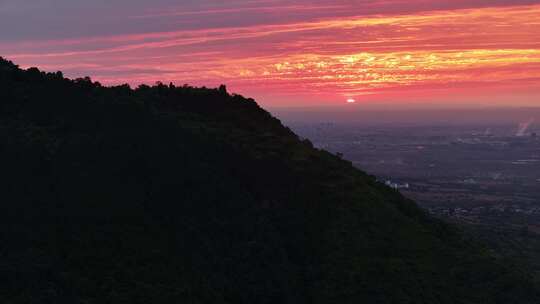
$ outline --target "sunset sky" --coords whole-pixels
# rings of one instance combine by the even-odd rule
[[[260,104],[271,107],[288,106],[335,105],[348,103],[390,105],[423,104],[433,106],[475,105],[540,106],[540,1],[511,0],[366,0],[362,1],[252,0],[215,1],[205,0],[172,1],[112,0],[75,1],[71,0],[0,0],[0,55],[24,67],[36,66],[47,71],[62,70],[69,77],[89,76],[105,84],[170,82],[213,87],[223,83],[233,92],[255,98]]]

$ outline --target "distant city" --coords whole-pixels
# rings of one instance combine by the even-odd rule
[[[341,155],[359,168],[377,177],[379,181],[415,200],[430,213],[450,220],[483,225],[503,225],[508,228],[524,229],[540,232],[540,136],[540,125],[533,118],[520,121],[492,125],[464,124],[460,125],[440,124],[425,126],[391,124],[371,125],[348,123],[287,122],[289,126],[301,136],[310,139],[315,146]]]

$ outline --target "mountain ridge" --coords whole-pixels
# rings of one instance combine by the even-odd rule
[[[171,303],[349,303],[361,301],[372,303],[507,303],[517,300],[521,303],[538,303],[538,289],[527,276],[491,256],[481,248],[466,241],[456,229],[430,217],[412,202],[337,156],[314,148],[308,140],[302,140],[251,99],[229,94],[224,86],[214,89],[159,84],[132,89],[128,85],[105,87],[87,78],[68,80],[60,73],[44,73],[35,68],[24,70],[0,58],[0,132],[5,143],[0,155],[6,189],[2,206],[1,242],[7,244],[0,267],[8,274],[0,283],[7,287],[0,296],[10,303]]]

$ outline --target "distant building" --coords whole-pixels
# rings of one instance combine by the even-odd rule
[[[396,190],[403,189],[409,189],[410,187],[409,183],[404,183],[402,184],[396,183],[390,180],[387,180],[385,183],[387,186]]]
[[[469,178],[470,179],[466,179],[462,182],[465,184],[475,184],[477,183],[475,179]]]

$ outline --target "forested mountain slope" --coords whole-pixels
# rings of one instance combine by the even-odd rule
[[[60,73],[43,73],[36,69],[22,70],[10,62],[0,59],[0,166],[1,170],[0,229],[0,299],[2,303],[435,303],[540,303],[539,293],[525,274],[517,272],[466,241],[451,227],[427,216],[416,205],[340,158],[315,148],[306,140],[301,140],[252,100],[227,93],[225,88],[211,89],[159,84],[132,89],[127,86],[105,87],[88,79],[68,80]]]

